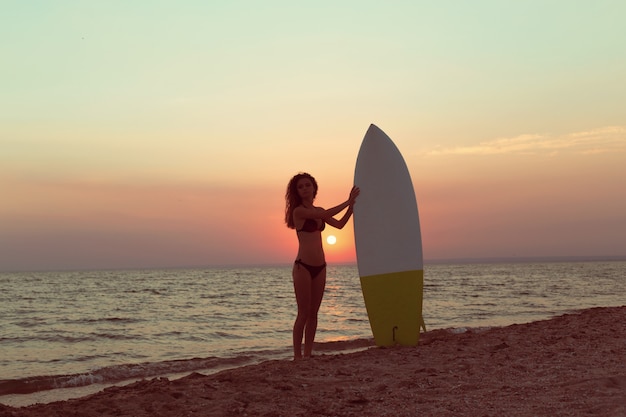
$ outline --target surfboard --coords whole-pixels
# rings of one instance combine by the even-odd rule
[[[372,124],[366,132],[359,151],[355,167],[354,184],[362,190],[354,207],[354,231],[358,270],[366,309],[376,345],[381,346],[404,345],[416,345],[419,339],[420,327],[423,323],[422,312],[423,282],[423,260],[421,236],[417,202],[411,177],[404,159],[393,141],[380,129]]]

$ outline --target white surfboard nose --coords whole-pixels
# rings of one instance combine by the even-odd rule
[[[367,131],[358,154],[354,182],[362,190],[354,210],[355,240],[360,275],[372,275],[411,270],[422,269],[422,256],[421,235],[417,203],[411,178],[406,164],[399,150],[389,137],[373,123]]]

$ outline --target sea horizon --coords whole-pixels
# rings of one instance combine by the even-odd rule
[[[584,262],[621,262],[626,261],[626,255],[579,255],[567,256],[557,255],[553,256],[536,256],[482,257],[452,258],[427,258],[423,260],[424,266],[432,265],[483,264],[533,263]],[[5,273],[70,272],[101,271],[124,271],[147,270],[176,270],[199,269],[220,269],[268,267],[283,267],[291,265],[293,261],[283,262],[253,263],[198,264],[180,265],[148,265],[132,266],[134,265],[84,267],[74,268],[70,267],[39,269],[0,269],[0,274]],[[358,266],[356,261],[328,262],[329,265],[340,266]]]

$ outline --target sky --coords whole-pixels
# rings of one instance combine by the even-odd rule
[[[626,256],[626,28],[623,24],[626,3],[620,0],[573,2],[567,0],[489,1],[315,1],[129,1],[4,0],[0,22],[0,271],[76,269],[145,268],[292,263],[297,251],[296,233],[284,225],[284,195],[288,180],[301,170],[313,174],[320,186],[316,204],[328,208],[346,200],[352,185],[357,152],[371,122],[385,131],[399,147],[409,167],[418,202],[425,259],[580,256]],[[352,221],[341,231],[326,229],[324,237],[334,235],[338,243],[324,245],[328,262],[355,262]]]

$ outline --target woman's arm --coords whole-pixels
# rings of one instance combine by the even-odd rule
[[[326,209],[319,207],[306,208],[302,206],[297,207],[294,211],[294,217],[306,219],[310,218],[317,219],[323,219],[326,223],[333,225],[329,221],[336,215],[345,209],[353,205],[360,192],[358,187],[354,186],[351,191],[348,200],[332,208]]]
[[[337,206],[326,211],[329,216],[324,219],[330,225],[334,226],[333,221],[337,222],[338,221],[332,217],[341,212],[347,207],[348,211],[344,215],[341,220],[336,223],[341,225],[334,227],[342,228],[345,224],[351,215],[353,210],[353,206],[357,197],[358,197],[360,193],[360,189],[354,185],[350,192],[348,200],[341,204]]]
[[[342,211],[346,207],[346,203],[348,209],[341,219],[338,220],[333,217],[332,216],[324,219],[326,223],[336,228],[341,229],[343,228],[353,213],[353,207],[356,199],[360,193],[360,189],[357,187],[353,187],[350,193],[349,199],[347,201],[336,207],[327,211],[327,212],[334,209],[341,208],[336,214]]]
[[[347,210],[343,217],[339,220],[336,219],[332,217],[324,220],[326,223],[338,229],[342,229],[345,225],[349,219],[353,212],[353,205],[349,205]]]

